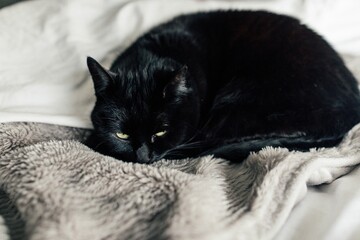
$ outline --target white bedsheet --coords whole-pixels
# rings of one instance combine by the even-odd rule
[[[89,116],[94,103],[93,88],[86,69],[86,56],[91,56],[109,65],[114,54],[123,50],[139,35],[154,25],[181,13],[222,8],[255,9],[264,9],[296,16],[319,32],[341,53],[360,56],[360,0],[270,0],[244,1],[148,0],[131,1],[121,0],[35,0],[18,4],[0,10],[0,122],[29,121],[49,123],[86,128],[92,128]],[[360,239],[360,189],[360,168],[329,185],[311,189],[306,198],[294,210],[283,230],[277,235],[276,239]]]
[[[322,0],[310,1],[292,0],[214,1],[179,0],[175,1],[165,0],[132,1],[124,0],[35,0],[14,5],[0,10],[0,122],[23,121],[31,121],[58,124],[86,128],[92,128],[89,116],[94,103],[92,82],[87,79],[88,75],[86,70],[85,59],[89,55],[101,60],[112,52],[119,52],[128,46],[135,38],[155,24],[181,13],[222,8],[255,9],[264,9],[296,16],[314,28],[326,37],[340,52],[360,55],[360,0],[349,0],[345,1],[335,0],[328,1]]]

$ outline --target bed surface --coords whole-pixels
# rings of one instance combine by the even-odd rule
[[[187,159],[172,161],[163,160],[150,165],[126,163],[94,152],[80,143],[88,134],[87,130],[62,126],[37,123],[9,123],[0,125],[0,235],[1,239],[28,239],[37,240],[44,239],[61,240],[68,239],[87,240],[107,239],[111,240],[128,239],[196,239],[200,240],[269,239],[357,239],[358,235],[358,219],[354,211],[358,210],[359,191],[353,181],[359,180],[360,146],[360,125],[355,126],[338,147],[307,152],[290,152],[285,149],[266,148],[256,154],[252,154],[243,164],[232,164],[221,159],[214,159],[210,156],[194,159]],[[309,198],[321,200],[320,205],[309,204]],[[290,213],[297,203],[297,213]],[[355,166],[356,170],[346,176]],[[312,192],[317,194],[307,194],[308,189]],[[318,220],[314,228],[314,219]],[[333,182],[328,187],[324,185]],[[332,182],[342,176],[339,180]]]
[[[115,55],[122,51],[141,34],[153,26],[179,14],[203,10],[236,8],[241,9],[263,9],[298,17],[325,37],[340,53],[360,56],[360,33],[359,29],[360,19],[357,9],[360,9],[360,2],[355,0],[349,0],[344,4],[340,1],[261,0],[257,1],[238,1],[154,0],[146,1],[110,0],[106,1],[94,0],[79,0],[67,1],[45,0],[34,0],[15,4],[0,10],[0,62],[1,66],[0,97],[0,122],[27,121],[50,123],[76,127],[91,128],[89,116],[95,100],[93,96],[93,87],[86,69],[86,56],[91,56],[99,60],[105,65],[110,65]]]
[[[253,9],[264,9],[297,17],[323,35],[345,58],[348,66],[360,80],[360,1],[354,0],[343,1],[337,0],[328,1],[272,0],[240,1],[152,0],[148,1],[90,0],[35,0],[16,4],[0,9],[0,124],[0,235],[0,239],[20,239],[26,235],[30,239],[79,239],[99,239],[109,233],[108,239],[127,239],[123,236],[141,239],[155,237],[178,239],[299,239],[360,239],[360,192],[359,188],[360,176],[357,127],[342,144],[347,148],[328,149],[311,153],[289,153],[285,150],[267,149],[247,160],[245,164],[236,167],[237,173],[232,172],[228,164],[220,159],[205,158],[175,162],[164,161],[151,166],[124,163],[95,153],[80,143],[92,127],[89,116],[94,103],[93,87],[86,69],[86,55],[100,60],[106,66],[138,36],[151,27],[181,13],[222,8]],[[75,168],[84,169],[85,180],[77,178],[80,174]],[[246,187],[258,178],[258,186]],[[256,171],[260,165],[267,166],[265,171]],[[108,187],[112,183],[119,187],[114,190]],[[129,192],[134,192],[133,199],[127,198]],[[52,199],[62,199],[53,205]],[[280,162],[286,167],[278,168]],[[143,213],[149,218],[141,219]],[[118,227],[126,222],[125,227]]]

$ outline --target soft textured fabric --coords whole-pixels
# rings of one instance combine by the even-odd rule
[[[313,150],[309,152],[290,152],[285,149],[266,148],[257,154],[253,154],[242,164],[230,164],[224,160],[207,157],[174,161],[163,161],[150,165],[126,163],[96,153],[77,141],[85,138],[88,133],[83,130],[52,125],[13,123],[15,124],[0,124],[0,181],[3,192],[1,202],[9,201],[22,218],[18,220],[18,229],[12,230],[5,216],[0,223],[0,235],[5,239],[12,233],[15,237],[26,236],[26,239],[37,240],[141,239],[272,239],[283,225],[295,205],[304,197],[309,186],[331,183],[335,179],[349,172],[360,162],[360,125],[355,127],[337,148]]]

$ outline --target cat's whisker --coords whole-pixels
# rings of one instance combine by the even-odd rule
[[[118,121],[118,118],[110,117],[101,117],[101,120],[105,120]]]
[[[96,149],[100,146],[104,144],[106,141],[104,140],[100,142],[93,148]]]
[[[185,143],[176,146],[166,151],[158,157],[158,159],[162,159],[166,157],[171,155],[171,158],[179,158],[190,157],[189,154],[190,153],[185,151],[187,150],[191,150],[199,148],[199,152],[203,146],[206,145],[206,142],[202,141],[196,141],[198,142]]]

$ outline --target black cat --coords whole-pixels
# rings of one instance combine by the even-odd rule
[[[336,145],[348,130],[360,121],[360,96],[355,78],[344,65],[342,60],[325,40],[294,18],[261,11],[218,11],[183,15],[153,29],[138,39],[116,59],[109,71],[105,70],[93,58],[88,58],[88,66],[94,82],[97,101],[91,116],[95,129],[87,144],[98,152],[123,160],[147,163],[164,158],[179,158],[200,156],[209,154],[235,161],[240,161],[252,151],[256,151],[266,146],[279,146],[299,150],[306,150],[312,147],[326,147]]]

